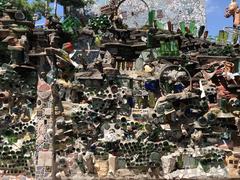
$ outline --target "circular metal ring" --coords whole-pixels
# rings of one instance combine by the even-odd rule
[[[191,92],[193,88],[192,78],[188,70],[185,68],[181,66],[175,65],[170,65],[163,67],[163,69],[161,69],[159,79],[159,85],[161,90],[164,96],[165,95],[167,94],[164,92],[164,87],[162,86],[161,79],[163,75],[164,71],[168,70],[166,69],[175,68],[180,68],[186,72],[189,78],[190,86],[190,90],[189,88],[190,92]]]

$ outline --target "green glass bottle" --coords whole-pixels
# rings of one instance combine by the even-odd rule
[[[238,34],[235,30],[232,35],[232,42],[233,44],[237,44],[238,40]]]
[[[169,56],[173,55],[171,53],[171,41],[167,41],[166,43],[165,41],[166,47],[166,51],[165,52],[166,54],[164,55]]]
[[[173,40],[170,41],[170,47],[171,45],[170,49],[171,47],[171,56],[175,56],[176,54],[175,50],[176,51],[175,45],[175,41]]]
[[[186,25],[184,21],[181,21],[180,24],[180,28],[183,35],[187,34],[186,33]]]
[[[190,23],[189,27],[190,31],[190,33],[194,36],[196,36],[197,32],[197,29],[195,20],[192,20]]]
[[[163,23],[160,21],[156,20],[156,28],[162,30],[164,30],[164,23]]]
[[[63,27],[65,31],[69,31],[69,27],[71,26],[71,22],[70,17],[68,17],[63,21],[62,25],[63,23]]]
[[[219,44],[221,43],[220,40],[219,36],[216,36],[215,39],[216,43]]]
[[[225,46],[228,42],[229,34],[227,31],[224,31],[223,38],[223,42]]]
[[[148,15],[148,20],[150,28],[151,27],[153,27],[155,18],[156,15],[155,10],[151,10]]]
[[[218,38],[220,39],[218,39],[220,44],[223,44],[224,42],[224,31],[222,30],[219,31],[219,34]]]
[[[160,46],[158,50],[158,55],[160,56],[164,56],[165,52],[165,42],[164,41],[160,41]]]
[[[176,56],[179,56],[180,55],[179,46],[178,40],[175,40],[175,47],[174,45],[175,49]]]

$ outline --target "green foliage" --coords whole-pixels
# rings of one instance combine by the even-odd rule
[[[45,16],[46,11],[47,12],[51,12],[52,9],[49,7],[50,8],[46,9],[46,1],[44,0],[34,0],[31,4],[31,10],[33,13],[37,13],[41,15],[41,16]]]
[[[27,0],[14,0],[10,3],[12,4],[18,8],[18,9],[22,9],[26,11],[30,11],[29,10],[31,11],[31,4],[27,2],[29,1]]]
[[[0,11],[1,9],[3,10],[8,6],[12,6],[22,10],[27,14],[28,19],[31,19],[36,12],[42,16],[45,16],[45,11],[49,12],[53,9],[50,9],[52,8],[46,9],[46,0],[33,0],[31,3],[27,0],[0,0]],[[73,6],[77,8],[82,8],[88,5],[95,3],[95,0],[57,0],[58,3],[64,6]],[[49,2],[54,2],[54,0],[49,0]]]
[[[27,1],[29,0],[0,0],[0,6],[3,7],[7,7],[12,5],[12,6],[22,10],[27,11],[31,9],[31,4]]]
[[[6,4],[8,1],[9,0],[0,0],[0,4]]]
[[[16,8],[21,10],[24,11],[28,18],[28,19],[32,19],[33,15],[36,13],[40,14],[41,16],[45,16],[46,9],[45,4],[46,1],[44,0],[33,0],[30,4],[28,0],[0,0],[0,11],[1,9],[3,10],[7,7],[16,7]],[[50,7],[47,11],[51,11]]]

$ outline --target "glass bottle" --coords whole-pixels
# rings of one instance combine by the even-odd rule
[[[224,31],[223,36],[223,41],[224,45],[226,45],[228,41],[229,35],[230,34],[226,31]]]
[[[222,30],[219,31],[219,34],[218,38],[220,39],[218,39],[220,44],[223,44],[224,42],[224,31]]]
[[[172,21],[168,21],[167,23],[168,29],[171,33],[173,30],[173,24],[170,22]]]
[[[180,24],[180,28],[183,35],[187,34],[186,33],[186,25],[184,21],[181,21]]]
[[[198,37],[201,38],[204,32],[205,28],[205,26],[200,26],[198,33]]]
[[[237,44],[238,40],[238,34],[235,30],[232,35],[232,42],[233,44]]]
[[[164,30],[164,23],[162,23],[162,22],[157,20],[156,23],[156,28],[162,30]]]
[[[149,26],[152,27],[153,27],[155,18],[155,13],[156,15],[155,10],[151,10],[148,15]]]
[[[190,31],[190,33],[194,36],[196,36],[197,32],[197,29],[195,20],[192,20],[190,23],[189,27]]]
[[[205,31],[204,34],[204,39],[205,41],[208,37],[208,31]]]

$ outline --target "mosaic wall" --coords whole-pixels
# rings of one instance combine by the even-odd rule
[[[2,6],[0,1],[0,148],[0,180],[22,180],[121,179],[225,179],[240,178],[240,72],[240,45],[228,44],[228,32],[221,30],[217,42],[208,42],[208,33],[202,25],[197,32],[194,22],[189,25],[181,23],[180,31],[174,32],[171,27],[168,31],[156,26],[154,17],[148,27],[131,29],[124,26],[120,17],[114,14],[114,3],[103,8],[112,12],[96,17],[91,17],[87,25],[82,25],[76,17],[68,17],[62,23],[53,17],[48,17],[44,28],[34,26],[34,21],[27,19],[25,13],[8,3]],[[138,1],[131,14],[140,17],[147,17],[145,4]],[[158,11],[157,17],[181,21],[174,17],[168,17]],[[169,3],[173,11],[179,6],[176,2],[176,7]],[[199,17],[187,8],[192,17]],[[181,18],[192,18],[182,14]]]
[[[195,20],[198,25],[204,25],[206,20],[205,15],[205,1],[203,0],[145,0],[145,1],[148,5],[151,10],[153,9],[157,11],[156,12],[158,19],[160,19],[164,22],[166,22],[170,21],[174,24],[175,28],[179,25],[179,22],[183,21],[188,22],[192,20]],[[126,23],[131,27],[136,27],[134,26],[140,27],[145,24],[146,24],[147,20],[147,8],[146,4],[142,1],[138,0],[126,0],[120,7],[119,11],[122,12],[125,22]]]

